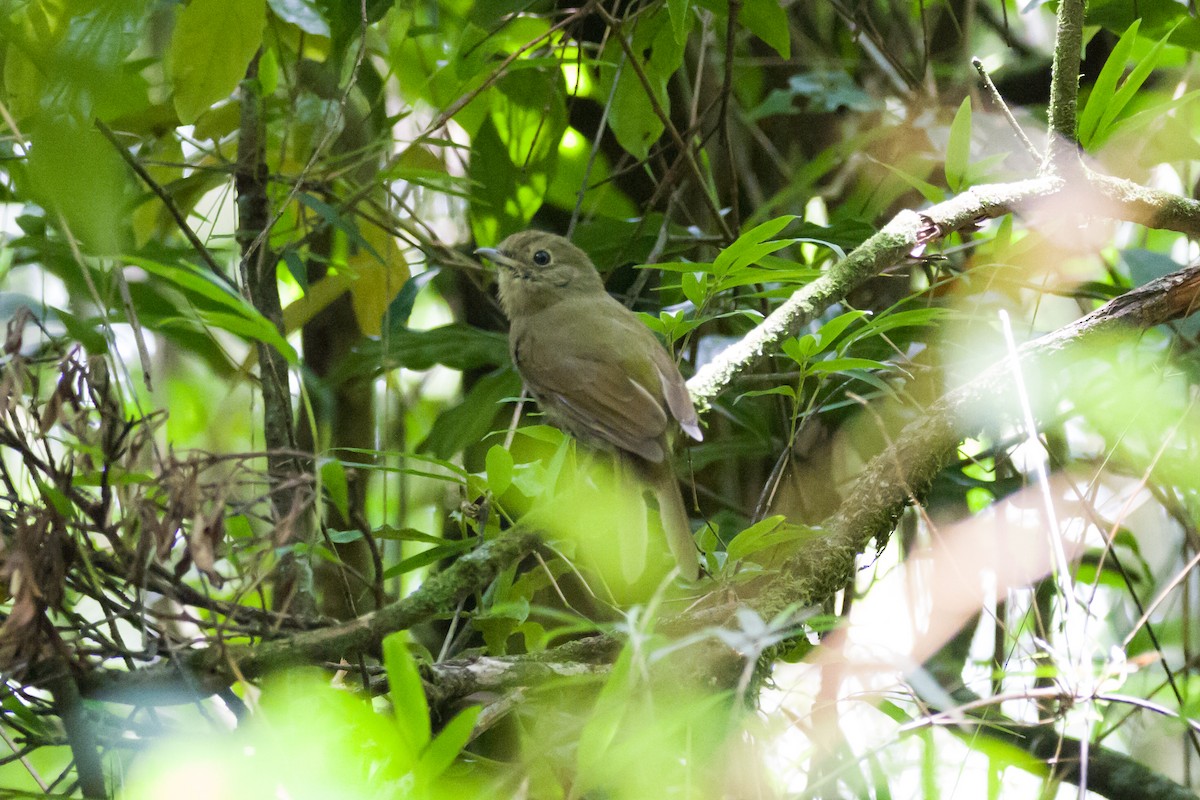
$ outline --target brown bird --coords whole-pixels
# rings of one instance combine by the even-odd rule
[[[498,265],[500,303],[510,322],[509,342],[512,358],[530,393],[555,425],[582,442],[601,450],[616,450],[655,494],[668,544],[685,578],[696,579],[700,565],[688,518],[670,460],[670,433],[672,417],[692,439],[702,440],[695,408],[674,360],[637,316],[608,294],[596,269],[586,253],[561,236],[533,230],[511,235],[495,248],[479,248],[476,253]]]

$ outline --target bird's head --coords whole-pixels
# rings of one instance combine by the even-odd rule
[[[573,297],[604,293],[603,282],[587,254],[563,237],[541,231],[531,230],[511,235],[494,248],[479,248],[474,252],[497,265],[501,304],[510,320],[517,316],[534,313],[556,302]]]

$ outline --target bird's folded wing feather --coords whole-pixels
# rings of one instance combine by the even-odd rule
[[[531,389],[548,412],[558,417],[565,427],[580,438],[599,440],[654,462],[662,462],[668,420],[658,367],[648,358],[644,347],[630,345],[631,330],[625,320],[602,317],[595,320],[595,328],[588,337],[566,337],[558,335],[564,328],[550,320],[517,332],[514,351],[520,369]],[[636,326],[642,324],[630,315]],[[642,327],[642,332],[649,337],[649,331]]]

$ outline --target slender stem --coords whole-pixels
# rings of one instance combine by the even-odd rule
[[[188,224],[185,217],[170,195],[126,149],[109,126],[97,118],[94,124],[101,133],[113,146],[126,163],[162,202],[180,230],[199,256],[213,273],[217,277],[233,289],[233,281],[217,262],[209,250],[198,237]]]
[[[1019,140],[1035,162],[1043,161],[1043,156],[1033,144],[1023,130],[998,90],[979,58],[972,58],[972,64],[980,75],[990,96],[1000,109]]]
[[[241,85],[241,116],[235,177],[239,218],[236,238],[241,249],[240,271],[245,291],[254,306],[284,334],[281,302],[275,272],[277,259],[269,247],[270,210],[267,191],[268,171],[265,159],[263,112],[257,54],[250,64]],[[306,481],[298,480],[304,471],[294,454],[297,447],[286,358],[273,346],[262,342],[257,344],[263,405],[264,435],[277,544],[291,543],[311,545],[315,532],[306,510]],[[293,549],[280,558],[274,602],[276,610],[287,609],[298,616],[312,616],[316,610],[312,569],[307,552],[300,556]]]
[[[681,152],[696,184],[714,220],[726,242],[730,242],[735,238],[716,202],[708,190],[708,184],[696,160],[692,148],[687,144],[667,113],[660,104],[651,82],[626,36],[622,33],[622,22],[614,17],[601,5],[597,5],[596,9],[616,35],[630,65],[636,74],[654,113],[659,119],[675,145]]]

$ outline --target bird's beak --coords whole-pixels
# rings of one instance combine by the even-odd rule
[[[497,248],[476,248],[475,253],[476,256],[489,260],[497,266],[512,269],[518,266],[516,262],[502,251]]]

